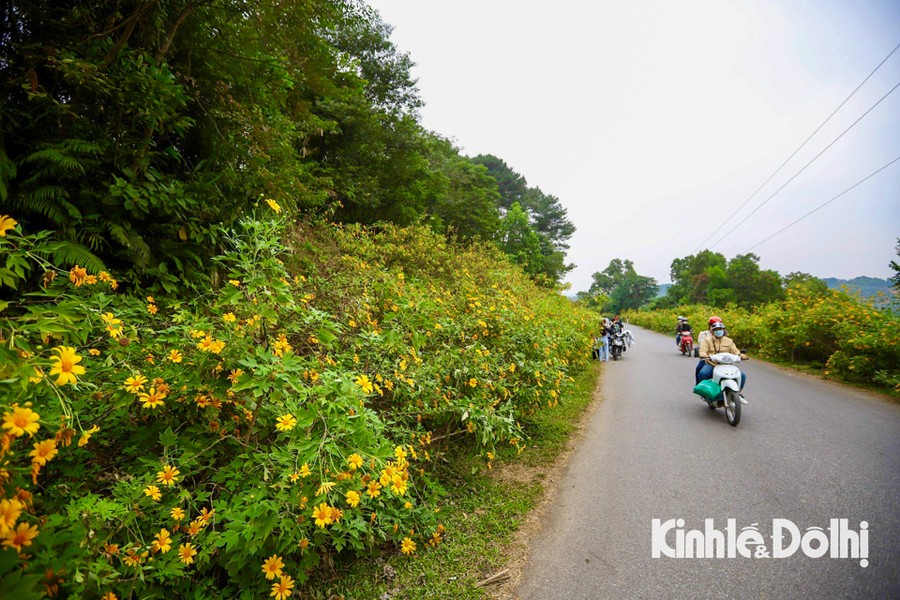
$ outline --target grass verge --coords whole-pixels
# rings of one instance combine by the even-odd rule
[[[457,454],[445,457],[440,474],[448,493],[440,508],[447,531],[444,542],[436,548],[419,548],[414,556],[407,557],[397,553],[379,555],[346,563],[336,562],[328,574],[308,583],[298,597],[319,600],[389,600],[438,599],[471,600],[489,598],[489,590],[475,587],[476,583],[505,567],[509,559],[508,550],[528,514],[535,508],[544,490],[543,482],[579,426],[585,409],[591,404],[600,370],[599,363],[591,363],[590,367],[576,377],[574,392],[551,410],[543,411],[525,424],[531,436],[528,447],[517,456],[514,448],[499,451],[493,469],[488,469],[483,461],[466,454],[467,448],[457,449]]]
[[[818,379],[860,390],[874,394],[889,402],[900,404],[900,391],[875,382],[865,382],[851,381],[838,377],[828,376],[822,364],[808,364],[777,358],[768,357],[757,360],[775,365],[785,369],[797,371]]]

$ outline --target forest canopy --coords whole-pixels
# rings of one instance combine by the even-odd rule
[[[302,218],[324,218],[341,223],[424,223],[436,230],[462,239],[495,240],[504,248],[516,236],[538,241],[526,252],[510,252],[536,280],[555,285],[571,267],[564,264],[565,244],[574,230],[557,198],[529,187],[499,159],[467,158],[447,139],[422,127],[417,113],[422,104],[411,70],[414,62],[390,41],[391,26],[359,0],[286,3],[273,0],[169,0],[138,2],[13,0],[1,8],[0,71],[3,75],[3,120],[0,126],[0,199],[5,211],[33,229],[51,229],[60,240],[57,260],[98,271],[104,266],[122,272],[123,281],[171,291],[209,269],[209,259],[221,245],[218,224],[231,225],[263,196]],[[519,203],[527,219],[503,223],[513,202],[503,182],[508,176],[521,181]]]

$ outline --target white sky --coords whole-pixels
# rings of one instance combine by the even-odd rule
[[[413,72],[426,105],[422,110],[422,125],[454,140],[466,156],[488,153],[501,157],[532,186],[559,198],[577,229],[567,259],[578,266],[567,277],[575,292],[589,288],[592,273],[604,269],[612,258],[633,259],[638,273],[668,283],[671,260],[696,253],[705,238],[742,204],[900,42],[900,3],[896,0],[616,0],[453,0],[368,0],[395,29],[391,39],[418,64]],[[900,161],[755,250],[762,266],[785,274],[800,270],[820,277],[891,276],[896,240],[900,235],[900,166]],[[713,250],[732,259],[900,155],[900,93],[898,89]],[[789,179],[900,80],[899,49],[826,125],[707,245],[712,244]]]

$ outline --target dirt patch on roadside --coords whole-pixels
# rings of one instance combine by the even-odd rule
[[[509,569],[510,578],[499,584],[486,587],[486,597],[496,600],[518,600],[516,593],[530,554],[530,546],[535,537],[543,528],[547,511],[558,495],[558,482],[563,473],[574,450],[581,444],[587,424],[602,399],[600,388],[603,368],[601,368],[590,405],[586,408],[575,431],[569,439],[564,449],[553,464],[531,467],[516,463],[504,465],[494,470],[495,476],[502,481],[531,482],[538,480],[543,484],[543,491],[534,509],[527,515],[506,551],[508,558],[503,568]]]

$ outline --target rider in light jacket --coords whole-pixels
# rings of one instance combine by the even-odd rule
[[[746,355],[742,354],[732,339],[726,336],[724,323],[719,321],[711,323],[711,330],[713,335],[708,336],[703,339],[700,346],[699,353],[701,360],[698,364],[695,374],[696,384],[703,380],[712,378],[714,364],[708,360],[711,355],[724,352],[741,356],[742,360],[747,359]],[[746,375],[742,371],[740,388],[743,389],[746,379]]]

